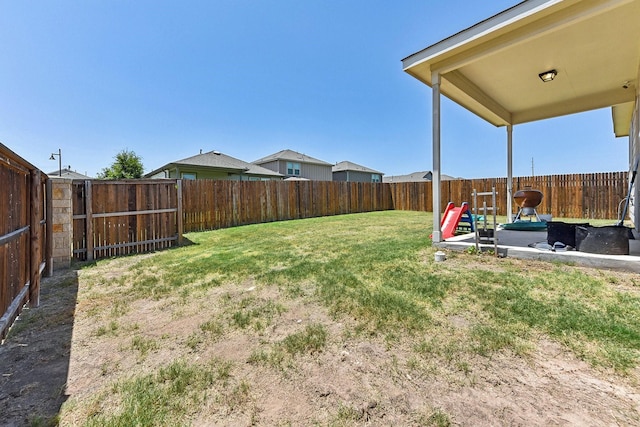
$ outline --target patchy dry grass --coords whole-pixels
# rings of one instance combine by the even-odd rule
[[[297,389],[308,399],[297,411],[311,410],[308,421],[320,425],[352,425],[375,419],[427,425],[451,425],[456,417],[452,404],[434,399],[419,407],[401,392],[404,387],[422,387],[437,383],[439,388],[477,387],[487,381],[487,367],[497,356],[533,361],[541,342],[550,342],[596,372],[603,372],[625,381],[636,381],[640,351],[640,290],[633,275],[544,263],[495,258],[481,254],[451,253],[445,263],[434,263],[430,235],[431,215],[412,212],[380,212],[246,226],[188,235],[192,245],[155,254],[99,262],[81,270],[76,322],[79,329],[85,323],[90,331],[75,344],[81,366],[93,364],[94,370],[70,375],[71,389],[77,388],[60,416],[71,424],[104,425],[202,424],[220,422],[247,424],[274,421],[296,424],[303,417],[292,409],[275,408],[264,399],[282,399]],[[340,378],[355,378],[337,368],[346,362],[362,373],[376,392],[362,402],[330,386],[332,380],[351,390]],[[387,397],[379,383],[382,375],[397,395]],[[311,374],[321,378],[312,391],[306,389]],[[95,363],[83,346],[102,356]],[[333,405],[321,406],[322,399],[332,399]]]

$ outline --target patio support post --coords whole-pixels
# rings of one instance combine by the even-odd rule
[[[640,156],[640,85],[636,89],[636,101],[635,110],[636,114],[635,123],[632,119],[631,126],[631,130],[634,132],[629,136],[631,137],[630,141],[631,147],[629,154],[633,153],[633,156],[629,155],[629,162],[635,163],[637,157]],[[637,182],[634,182],[632,191],[633,196],[631,200],[633,200],[636,206],[633,210],[633,219],[630,214],[629,217],[635,227],[636,231],[640,231],[640,207],[637,207],[637,201],[640,200],[640,187]],[[640,68],[638,68],[638,75],[640,78]],[[635,179],[638,179],[637,175]]]
[[[440,93],[441,75],[437,72],[432,72],[431,78],[432,82],[432,147],[433,151],[432,158],[433,165],[432,172],[433,215],[433,225],[432,242],[437,243],[442,242],[441,235],[441,215],[440,211],[441,201],[441,194],[440,190],[441,184],[441,173],[440,169],[441,153],[441,131],[440,120],[441,116]]]
[[[506,214],[508,223],[513,223],[512,214],[512,205],[513,183],[512,159],[513,155],[512,151],[513,131],[513,125],[509,124],[507,127],[507,184],[506,204],[507,210]]]

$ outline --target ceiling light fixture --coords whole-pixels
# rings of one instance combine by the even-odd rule
[[[557,74],[557,70],[553,69],[552,70],[546,71],[539,74],[538,75],[540,79],[544,82],[548,82],[553,81]]]

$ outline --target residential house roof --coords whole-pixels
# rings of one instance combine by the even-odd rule
[[[432,171],[418,171],[405,175],[401,175],[383,176],[383,182],[387,183],[410,182],[420,182],[425,181],[429,182],[432,181]],[[441,179],[442,181],[460,179],[448,175],[442,174]]]
[[[402,63],[404,71],[430,86],[439,81],[441,93],[496,126],[513,125],[601,108],[612,107],[615,136],[628,136],[636,93],[638,66],[640,62],[640,24],[640,0],[527,0],[403,59]],[[554,69],[556,73],[554,81],[543,82],[540,74]]]
[[[286,149],[279,152],[273,154],[254,161],[251,163],[257,164],[261,164],[274,161],[280,160],[300,162],[310,164],[315,164],[327,166],[332,166],[332,164],[298,152]]]
[[[48,177],[54,179],[82,179],[86,180],[89,179],[93,179],[92,177],[73,171],[69,168],[65,168],[60,171],[59,169],[51,172],[47,173]],[[60,174],[61,171],[61,176]]]
[[[210,168],[224,171],[254,175],[270,176],[277,177],[283,177],[278,173],[255,164],[249,163],[214,150],[206,153],[203,153],[167,164],[157,169],[146,174],[145,176],[150,176],[167,169],[177,166],[192,166]]]
[[[372,169],[352,162],[346,161],[342,161],[332,166],[332,172],[353,171],[371,173],[382,175],[384,175],[384,173]]]

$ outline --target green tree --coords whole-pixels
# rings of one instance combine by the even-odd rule
[[[115,157],[115,161],[110,167],[101,169],[103,170],[98,175],[98,179],[130,179],[141,178],[144,170],[141,157],[140,157],[133,152],[125,149],[118,153]]]

